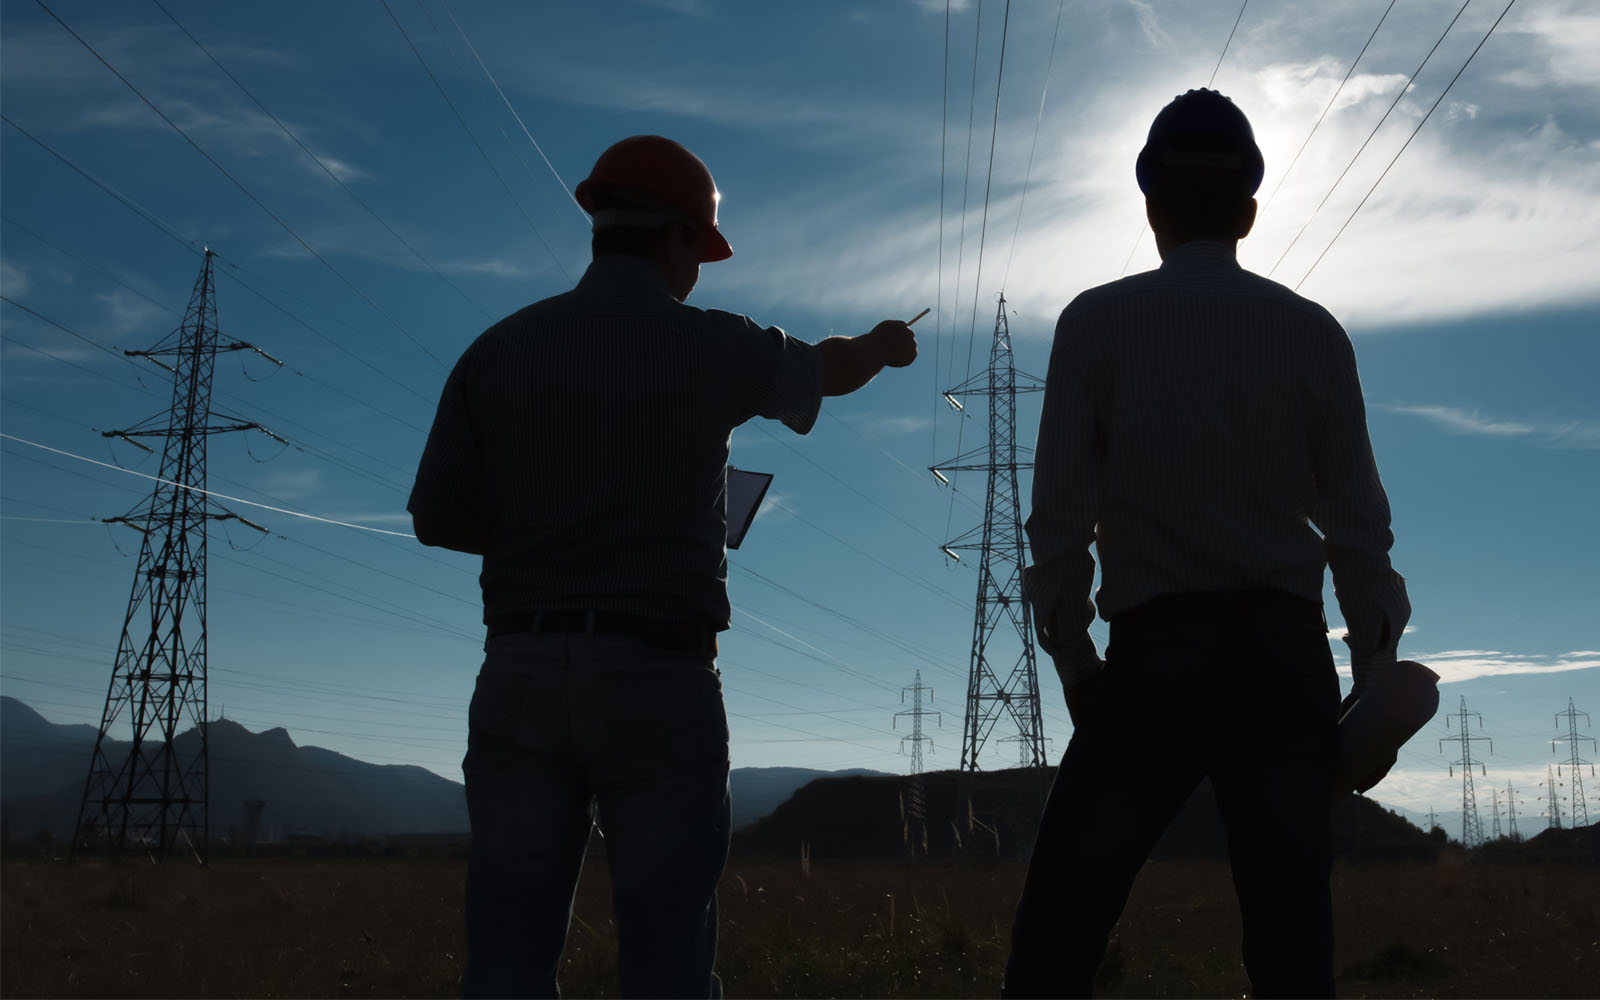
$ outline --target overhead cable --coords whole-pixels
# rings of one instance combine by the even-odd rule
[[[1299,149],[1286,168],[1266,201],[1262,206],[1263,212],[1269,207],[1325,118],[1333,107],[1351,76],[1395,4],[1396,0],[1391,0],[1347,72]]]
[[[1058,0],[1058,12],[1042,87],[1034,134],[1031,143],[1017,215],[1017,220],[1000,286],[1003,293],[1008,281],[1010,268],[1013,260],[1025,206],[1025,201],[1031,174],[1031,170],[1040,130],[1059,32],[1065,0]]]
[[[384,8],[389,15],[417,60],[482,158],[559,270],[570,283],[574,279],[514,194],[510,186],[476,138],[457,107],[431,69],[389,4],[387,0],[382,0]]]
[[[1266,276],[1271,277],[1282,264],[1289,253],[1305,233],[1317,215],[1323,208],[1387,119],[1410,89],[1416,78],[1427,64],[1472,0],[1464,0],[1461,6],[1406,83],[1399,90],[1394,100],[1349,161],[1303,225],[1268,272]]]
[[[1395,163],[1427,121],[1514,4],[1516,0],[1509,0],[1506,6],[1463,64],[1410,134],[1360,201],[1335,234],[1328,244],[1313,262],[1294,287],[1297,291],[1329,251],[1386,176]]]
[[[456,18],[447,2],[444,10],[481,69],[514,118],[528,140],[536,150],[571,202],[580,213],[586,229],[589,225],[589,216],[579,203],[516,110]]]
[[[382,316],[441,370],[445,368],[444,362],[321,254],[224,167],[147,97],[93,47],[65,22],[42,0],[34,0],[40,7],[181,137],[304,249]]]
[[[150,480],[161,484],[180,488],[232,503],[236,503],[304,519],[378,534],[415,539],[414,534],[377,528],[286,509],[227,495],[100,461],[0,431],[0,437],[79,461]]]
[[[490,312],[467,294],[398,232],[352,189],[282,121],[274,114],[236,77],[158,0],[151,1],[223,74],[346,194],[438,278],[487,318],[492,318]]]
[[[1207,87],[1212,87],[1221,65],[1230,46],[1249,1],[1243,0],[1240,9],[1233,26],[1226,40],[1218,61],[1208,82]]]

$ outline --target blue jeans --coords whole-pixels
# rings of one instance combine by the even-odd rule
[[[1155,843],[1202,778],[1209,774],[1223,818],[1243,924],[1243,958],[1254,996],[1333,996],[1330,814],[1339,691],[1328,642],[1319,628],[1249,617],[1182,614],[1113,621],[1105,671],[1084,683],[1075,729],[1048,799],[1013,926],[1012,949],[1001,994],[1007,997],[1089,997],[1096,971],[1136,876]]]
[[[728,730],[714,654],[655,650],[632,638],[553,633],[517,633],[490,638],[471,704],[469,747],[463,766],[473,836],[465,900],[469,955],[462,990],[467,997],[557,996],[556,976],[596,803],[602,820],[617,923],[621,992],[624,996],[719,997],[722,989],[712,970],[716,944],[716,886],[726,861],[730,826]]]

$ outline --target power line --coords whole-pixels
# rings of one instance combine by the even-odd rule
[[[1391,0],[1337,88],[1309,133],[1283,173],[1262,208],[1263,212],[1269,207],[1325,118],[1332,109],[1342,91],[1395,4],[1396,0]]]
[[[0,437],[79,461],[165,484],[200,493],[215,498],[308,520],[379,534],[407,538],[415,538],[414,534],[371,527],[286,509],[227,495],[193,486],[168,481],[156,476],[90,458],[6,433],[0,433]]]
[[[1008,31],[1010,0],[1007,0],[1003,18],[1003,26],[997,73],[996,93],[991,138],[991,144],[986,181],[972,309],[972,327],[969,333],[969,349],[968,372],[971,368],[971,344],[975,334],[976,302],[981,284],[981,275],[986,238],[986,223],[992,185],[992,174],[997,135],[999,106]]]
[[[1225,44],[1206,87],[1210,88],[1214,83],[1217,74],[1233,39],[1244,12],[1248,4],[1248,0],[1244,0],[1234,23],[1226,40]]]
[[[948,103],[950,24],[951,1],[946,0],[942,81],[940,165],[935,323],[935,360],[933,370],[934,386],[932,428],[930,439],[931,461],[936,460],[939,406],[940,360],[942,341],[943,236],[944,230]]]
[[[44,0],[34,0],[40,7],[167,124],[304,249],[382,316],[408,340],[425,354],[442,371],[446,365],[376,302],[316,250],[291,227],[236,178],[113,66],[92,46],[50,9]]]
[[[1019,200],[1017,219],[1001,283],[1002,293],[1008,282],[1010,268],[1013,260],[1025,206],[1025,201],[1040,128],[1053,64],[1065,0],[1059,0],[1057,17],[1053,31],[1049,57],[1041,91],[1041,97],[1033,137],[1030,148],[1021,196]]]
[[[443,8],[482,70],[529,141],[538,153],[571,202],[579,211],[586,229],[589,224],[589,215],[576,200],[574,195],[519,115],[457,20],[447,2]]]
[[[426,267],[460,296],[487,318],[492,318],[488,310],[471,298],[400,234],[353,190],[283,122],[275,115],[240,81],[158,0],[152,0],[155,6],[248,98],[303,152],[346,194]]]
[[[107,184],[94,176],[46,143],[23,128],[1,112],[0,120],[14,129],[71,169],[148,222],[192,254],[200,255],[201,251],[196,242],[181,235],[174,228]]]
[[[570,283],[573,278],[514,194],[511,188],[475,136],[458,109],[433,72],[398,18],[394,13],[387,0],[382,0],[384,8],[389,15],[417,60],[488,167],[525,220],[562,274]]]
[[[0,119],[67,167],[117,201],[189,252],[197,255],[202,252],[195,243],[179,234],[176,229],[117,190],[88,172],[69,158],[1,113]],[[434,400],[399,381],[344,345],[318,330],[234,274],[233,278],[243,287],[336,349],[349,356],[381,377],[431,405]],[[362,405],[382,413],[386,412],[339,389],[333,389]],[[223,254],[214,252],[214,256],[236,271],[244,270]],[[256,279],[268,284],[265,279],[255,274]],[[308,377],[330,388],[327,383]]]
[[[1318,265],[1364,205],[1414,138],[1454,85],[1514,4],[1516,0],[1510,0],[1469,56],[1395,154],[1352,212],[1295,286],[1296,292]]]
[[[1394,100],[1349,161],[1298,232],[1268,272],[1268,278],[1275,272],[1323,208],[1387,119],[1409,90],[1416,79],[1472,0],[1465,0],[1406,83],[1399,91]]]

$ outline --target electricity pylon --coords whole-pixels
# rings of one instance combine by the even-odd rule
[[[923,708],[923,693],[927,692],[929,704],[933,703],[933,688],[922,685],[920,670],[916,670],[913,684],[902,689],[902,705],[907,691],[913,693],[913,708],[895,713],[893,725],[897,727],[898,717],[910,716],[912,720],[912,730],[910,735],[901,739],[902,753],[908,741],[911,745],[911,757],[910,774],[914,776],[923,773],[923,743],[928,743],[931,751],[933,747],[932,737],[924,734],[921,721],[928,716],[935,717],[942,728],[942,713]]]
[[[1481,768],[1486,777],[1486,766],[1471,756],[1471,742],[1479,740],[1487,740],[1492,754],[1492,739],[1482,736],[1471,736],[1468,731],[1468,715],[1477,716],[1481,730],[1482,718],[1480,713],[1468,712],[1463,695],[1460,700],[1458,736],[1447,739],[1451,742],[1460,742],[1462,747],[1459,764],[1463,770],[1463,796],[1462,800],[1463,826],[1462,845],[1468,848],[1474,847],[1483,841],[1481,822],[1476,806],[1472,770],[1474,766]],[[1450,724],[1450,717],[1446,716],[1447,728]],[[1440,739],[1441,748],[1447,740]],[[1454,763],[1449,768],[1453,776]]]
[[[988,396],[988,442],[930,469],[941,483],[949,484],[945,472],[972,471],[988,475],[984,523],[942,546],[948,557],[959,559],[959,551],[979,551],[978,578],[960,768],[977,771],[980,753],[1001,719],[1010,719],[1025,747],[1023,758],[1037,768],[1045,765],[1044,741],[1030,608],[1022,595],[1022,573],[1026,558],[1026,543],[1021,521],[1017,470],[1031,468],[1032,449],[1016,444],[1016,395],[1044,389],[1043,381],[1015,370],[1006,315],[1006,301],[1000,296],[988,368],[943,394],[947,402],[958,411],[965,409],[959,397]],[[1011,659],[1013,637],[1021,647]]]
[[[1596,744],[1593,736],[1578,736],[1576,717],[1583,716],[1587,726],[1589,722],[1588,713],[1576,710],[1571,697],[1566,712],[1556,714],[1557,726],[1564,715],[1569,722],[1569,734],[1552,739],[1552,753],[1557,742],[1569,742],[1571,749],[1569,764],[1571,772],[1571,792],[1570,796],[1572,828],[1589,825],[1588,813],[1581,775],[1581,767],[1587,765],[1591,767],[1591,775],[1594,775],[1594,764],[1581,759],[1579,751],[1581,740]],[[1556,774],[1560,775],[1560,765]]]
[[[932,737],[923,733],[923,719],[931,715],[942,728],[942,713],[923,708],[923,693],[927,693],[930,706],[933,698],[933,688],[924,686],[918,669],[912,685],[902,689],[902,705],[907,691],[913,693],[912,708],[895,713],[893,724],[897,726],[899,716],[911,716],[911,735],[901,738],[902,753],[908,741],[911,745],[910,779],[907,795],[902,801],[904,829],[903,838],[915,854],[919,843],[924,854],[927,850],[926,795],[923,776],[923,758],[922,743],[928,743],[930,752],[934,749]]]
[[[1560,783],[1556,781],[1555,765],[1547,765],[1547,780],[1544,784],[1547,790],[1549,803],[1547,814],[1549,828],[1560,829],[1562,825],[1558,788]]]
[[[140,552],[102,717],[80,805],[72,851],[92,846],[102,835],[113,854],[138,848],[158,860],[167,858],[182,838],[203,862],[209,842],[206,629],[207,520],[236,519],[260,531],[266,530],[230,513],[208,511],[206,487],[206,440],[213,434],[258,429],[281,441],[256,423],[233,420],[211,425],[210,403],[216,351],[257,350],[244,343],[219,344],[211,251],[208,247],[181,325],[153,348],[124,354],[148,359],[174,375],[170,410],[131,428],[103,433],[153,452],[140,438],[164,438],[159,476],[149,499],[129,514],[104,520],[133,527],[142,534]],[[114,733],[131,731],[125,755]],[[182,728],[193,727],[194,737],[181,742],[177,739]]]

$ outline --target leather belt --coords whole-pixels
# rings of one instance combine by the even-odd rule
[[[715,655],[717,648],[716,629],[703,623],[675,621],[610,611],[585,609],[560,609],[547,611],[497,617],[487,623],[488,638],[517,633],[534,632],[603,635],[633,638],[652,648],[682,651],[706,651]]]
[[[1279,589],[1263,588],[1258,589],[1171,593],[1158,596],[1135,607],[1112,616],[1111,624],[1137,628],[1173,622],[1189,623],[1225,621],[1231,624],[1245,622],[1275,622],[1314,632],[1327,633],[1327,622],[1322,604]]]

